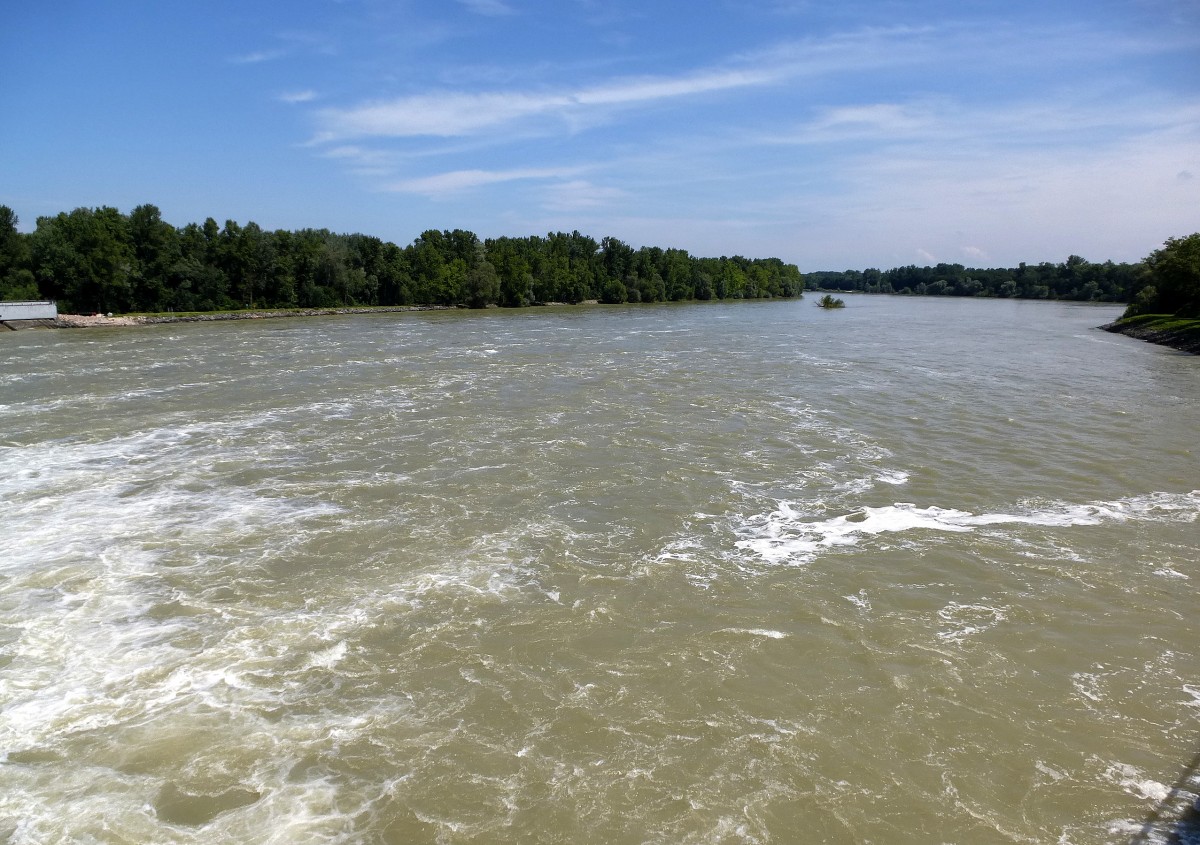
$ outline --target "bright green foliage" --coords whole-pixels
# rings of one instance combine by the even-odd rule
[[[465,301],[470,308],[483,308],[498,301],[500,294],[500,284],[497,272],[493,264],[488,260],[485,245],[477,241],[472,263],[467,272]]]
[[[6,206],[0,205],[0,300],[16,300],[37,299],[39,295],[36,283],[30,267],[30,252],[26,238],[19,233],[17,228],[19,220],[14,211]]]
[[[841,298],[836,298],[829,294],[826,294],[818,300],[817,305],[822,308],[827,309],[837,309],[845,307],[845,303]]]
[[[1153,285],[1147,285],[1141,289],[1123,314],[1123,318],[1129,318],[1137,315],[1154,313],[1158,310],[1158,291]]]
[[[1181,238],[1169,238],[1162,247],[1149,255],[1146,260],[1149,283],[1147,290],[1153,291],[1153,296],[1148,295],[1133,304],[1140,309],[1134,313],[1158,312],[1190,317],[1200,316],[1200,232]]]
[[[326,230],[266,231],[253,222],[207,220],[177,228],[163,221],[159,209],[147,203],[124,215],[112,208],[86,209],[40,218],[33,235],[20,235],[13,211],[0,206],[0,295],[12,298],[54,297],[62,312],[184,312],[235,309],[429,304],[515,307],[552,302],[643,302],[801,296],[805,284],[798,269],[777,259],[695,258],[682,249],[634,248],[613,237],[597,240],[577,232],[481,241],[473,232],[428,230],[405,248],[363,234],[341,235]]]
[[[607,304],[618,304],[625,303],[628,299],[628,292],[626,286],[618,279],[614,279],[609,280],[605,285],[600,297],[600,301]]]
[[[40,217],[31,239],[32,265],[41,295],[59,300],[61,310],[65,304],[72,310],[101,312],[129,310],[134,301],[132,282],[136,258],[129,231],[128,220],[115,209],[105,207],[93,210],[81,208],[52,217]]]
[[[779,259],[697,258],[680,249],[635,248],[611,236],[598,241],[577,231],[519,238],[503,237],[484,242],[466,230],[428,230],[406,247],[361,234],[343,235],[324,230],[268,231],[253,223],[204,221],[177,228],[163,221],[159,209],[147,203],[124,215],[112,208],[81,209],[39,219],[32,235],[18,233],[16,213],[0,205],[0,299],[55,298],[61,311],[186,311],[363,305],[453,305],[518,307],[546,302],[649,302],[801,296],[806,284],[813,288],[908,294],[1134,302],[1130,313],[1200,313],[1200,234],[1169,240],[1141,264],[1092,263],[1072,254],[1061,264],[1020,265],[1015,268],[970,269],[958,264],[806,274]]]

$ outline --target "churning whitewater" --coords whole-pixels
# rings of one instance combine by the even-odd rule
[[[1198,359],[1094,331],[1115,310],[1054,303],[855,297],[838,314],[784,302],[359,316],[0,335],[0,837],[12,842],[453,843],[1127,842],[1134,834],[1166,842],[1170,822],[1156,817],[1199,743],[1200,657],[1194,609],[1200,490]]]

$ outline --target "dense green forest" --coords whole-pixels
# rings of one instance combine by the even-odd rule
[[[1165,273],[1161,297],[1176,297],[1171,257],[1185,248],[1200,251],[1200,236],[1180,240],[1163,258],[1158,251],[1139,264],[1092,263],[1072,254],[1065,262],[974,270],[959,264],[806,273],[778,259],[697,258],[680,249],[634,248],[611,236],[598,241],[578,232],[482,240],[468,230],[427,231],[404,247],[371,236],[312,229],[271,231],[228,219],[222,227],[212,218],[178,228],[164,221],[158,208],[143,204],[126,215],[111,207],[85,208],[38,219],[33,233],[19,233],[16,213],[0,205],[0,299],[56,299],[62,312],[149,312],[408,305],[520,306],[548,302],[643,302],[800,296],[804,289],[910,294],[1153,303],[1160,297],[1152,278]]]
[[[597,241],[578,232],[482,241],[470,231],[427,231],[405,248],[362,234],[339,235],[326,230],[266,231],[253,222],[242,225],[228,219],[222,227],[212,218],[178,228],[164,221],[155,205],[141,205],[126,215],[113,208],[80,209],[38,219],[35,232],[21,234],[13,210],[0,205],[0,299],[56,299],[63,313],[199,311],[268,308],[415,305],[519,306],[548,302],[574,303],[591,299],[613,303],[801,296],[804,284],[799,269],[778,259],[697,258],[680,249],[634,248],[612,237]]]

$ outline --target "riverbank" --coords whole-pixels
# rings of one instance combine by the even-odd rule
[[[117,315],[118,316],[59,314],[53,326],[59,328],[88,328],[167,324],[172,323],[270,319],[295,317],[447,310],[454,306],[379,306],[375,307],[354,307],[256,310]]]
[[[462,309],[467,306],[439,305],[411,305],[407,306],[376,306],[226,311],[109,315],[85,315],[59,314],[56,320],[22,321],[8,327],[15,329],[28,328],[88,328],[121,327],[192,322],[203,322],[321,316],[434,311]],[[553,302],[538,302],[533,306],[599,305],[599,300],[585,300],[579,303]],[[488,309],[500,307],[495,305],[488,305]]]
[[[1124,318],[1100,327],[1104,330],[1153,343],[1166,346],[1192,354],[1200,354],[1200,319],[1188,319],[1172,315],[1154,314],[1147,314],[1128,318]]]

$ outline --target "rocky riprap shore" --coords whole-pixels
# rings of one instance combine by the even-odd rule
[[[1101,326],[1103,330],[1150,342],[1193,354],[1200,354],[1200,331],[1195,326],[1178,328],[1168,324],[1164,326],[1161,322],[1140,322],[1135,318],[1131,321],[1120,320]]]

